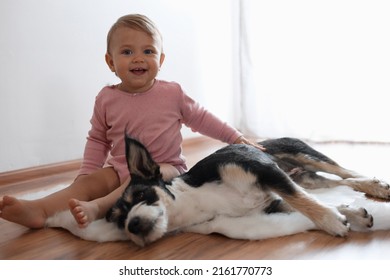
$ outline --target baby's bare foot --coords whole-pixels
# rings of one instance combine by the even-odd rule
[[[0,201],[0,217],[6,220],[31,228],[40,228],[44,227],[46,219],[47,218],[44,211],[39,206],[35,201],[24,200],[18,199],[12,196],[4,196]]]
[[[97,219],[98,217],[99,210],[98,206],[95,202],[91,201],[90,202],[80,201],[76,199],[70,199],[69,202],[69,207],[71,212],[74,217],[80,228],[84,228],[88,226],[89,223]]]

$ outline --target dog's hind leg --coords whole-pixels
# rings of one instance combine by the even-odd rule
[[[342,178],[349,178],[362,177],[360,174],[342,167],[336,162],[327,156],[316,150],[301,140],[294,138],[284,137],[286,138],[273,139],[260,142],[266,149],[266,151],[277,164],[287,173],[293,172],[294,169],[298,168],[306,171],[317,172],[323,172],[336,175]]]
[[[296,183],[305,188],[311,189],[318,188],[330,188],[342,185],[348,186],[357,191],[363,192],[374,197],[385,199],[390,199],[390,185],[383,181],[373,178],[368,178],[358,173],[345,168],[341,166],[333,160],[314,149],[299,139],[291,138],[279,138],[281,139],[267,140],[261,143],[267,150],[271,157]],[[330,178],[326,175],[322,176],[316,172],[321,172],[335,175],[340,178]]]
[[[337,207],[340,213],[341,213],[346,216],[351,226],[351,230],[356,231],[366,231],[372,227],[374,223],[374,220],[372,215],[368,213],[366,209],[361,207],[361,208],[356,209],[345,205],[342,205]]]
[[[298,167],[292,168],[288,173],[293,180],[301,186],[308,189],[325,188],[330,188],[343,185],[348,186],[357,191],[363,192],[374,197],[385,199],[390,199],[390,184],[376,178],[369,178],[344,168],[335,163],[324,162],[308,157],[300,155],[296,159]],[[330,176],[319,174],[321,172],[340,177],[338,178],[331,178],[334,176]],[[301,163],[303,167],[299,167]]]
[[[390,199],[390,185],[383,181],[373,178],[360,177],[356,178],[332,178],[328,176],[309,171],[298,171],[294,174],[290,174],[290,177],[299,185],[307,189],[327,188],[331,188],[339,186],[346,186],[350,187],[355,190],[362,192],[374,197],[384,199]]]
[[[297,185],[291,180],[292,185],[286,180],[285,188],[284,189],[278,186],[272,190],[278,194],[292,207],[311,219],[319,228],[331,233],[329,230],[329,226],[338,225],[334,223],[334,219],[328,209],[306,193]],[[373,226],[373,217],[363,208],[356,209],[345,206],[339,206],[337,209],[336,214],[344,215],[344,220],[342,217],[338,217],[338,222],[343,222],[343,225],[347,227],[351,225],[353,230],[358,231],[366,230]],[[342,234],[332,234],[336,235],[345,236]],[[335,211],[335,209],[330,208],[331,211]]]
[[[323,204],[316,200],[297,186],[293,194],[288,193],[282,194],[284,193],[279,192],[279,194],[291,207],[300,212],[306,216],[314,222],[318,228],[323,230],[334,236],[346,236],[349,230],[349,224],[347,218],[343,215],[336,209],[332,207]]]
[[[390,198],[390,185],[387,183],[383,181],[379,180],[375,178],[368,178],[362,177],[360,178],[350,178],[344,179],[340,181],[340,185],[344,185],[349,186],[355,190],[358,191],[365,193],[373,197],[389,200]]]
[[[349,207],[348,205],[341,205],[336,208],[341,214],[345,215],[353,231],[365,231],[373,226],[373,217],[369,214],[365,208],[360,207],[357,209],[353,207]],[[291,213],[295,211],[289,204],[285,201],[281,199],[274,199],[271,203],[265,210],[264,208],[264,213],[268,214],[281,213]]]
[[[250,167],[252,173],[257,174],[257,180],[259,187],[267,191],[276,193],[278,195],[293,208],[303,214],[315,223],[317,227],[333,235],[340,236],[346,236],[349,230],[349,226],[346,217],[343,215],[335,208],[327,206],[318,201],[307,193],[298,185],[273,162],[266,162],[264,161],[258,164],[252,164]]]

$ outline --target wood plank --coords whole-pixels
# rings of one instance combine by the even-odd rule
[[[77,160],[67,161],[51,164],[39,166],[12,171],[0,173],[0,187],[2,186],[11,184],[17,182],[27,181],[55,174],[63,173],[76,170],[80,168],[81,162],[80,158]]]

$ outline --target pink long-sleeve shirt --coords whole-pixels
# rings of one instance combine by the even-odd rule
[[[126,127],[129,135],[142,143],[148,149],[156,163],[167,163],[176,167],[182,174],[187,168],[181,147],[182,141],[181,128],[183,123],[194,131],[227,143],[232,143],[242,134],[209,112],[184,93],[179,83],[156,80],[152,88],[146,92],[139,94],[131,94],[122,91],[113,86],[104,87],[96,97],[93,114],[85,148],[83,162],[79,174],[89,174],[106,165],[112,166],[117,172],[122,183],[129,175],[125,158],[124,132]]]

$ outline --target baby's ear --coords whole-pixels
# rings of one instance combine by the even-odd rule
[[[150,154],[147,150],[141,143],[125,134],[126,153],[126,157],[129,171],[131,176],[132,181],[136,180],[137,178],[142,179],[150,180],[151,179],[161,179],[162,175],[160,172],[160,168],[158,164],[153,160]]]
[[[108,66],[112,72],[115,72],[115,68],[114,63],[112,57],[109,53],[106,53],[105,55],[105,59]]]

